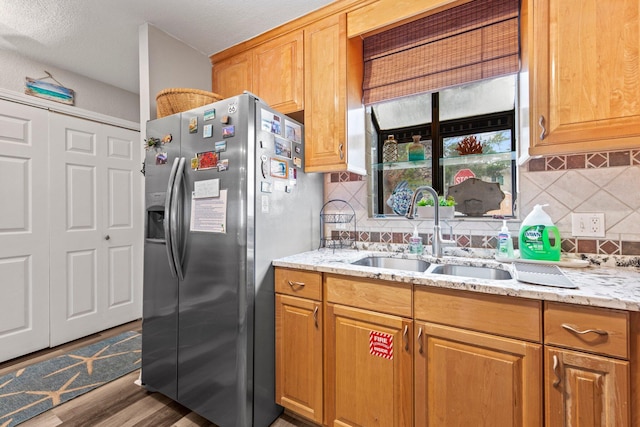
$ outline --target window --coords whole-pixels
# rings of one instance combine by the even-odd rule
[[[442,195],[450,195],[452,186],[457,190],[466,186],[455,187],[471,177],[481,181],[468,182],[483,188],[462,200],[457,200],[457,215],[476,216],[513,216],[515,199],[515,98],[517,78],[516,74],[490,79],[426,94],[422,94],[372,105],[370,110],[372,130],[375,141],[371,145],[372,167],[371,184],[374,189],[373,215],[403,215],[406,210],[408,196],[420,185],[431,185]],[[415,136],[424,148],[424,161],[410,157],[409,152]],[[396,149],[385,152],[384,145],[391,134],[396,142]],[[496,199],[495,194],[486,195],[489,190],[504,194],[504,198]],[[482,153],[473,153],[473,147],[482,147]],[[464,147],[471,147],[472,154],[465,152]]]

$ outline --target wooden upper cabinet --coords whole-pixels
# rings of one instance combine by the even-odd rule
[[[628,148],[640,146],[640,37],[640,2],[636,0],[612,0],[590,1],[560,0],[532,0],[529,10],[534,22],[531,28],[532,58],[530,83],[531,97],[531,137],[530,154],[548,154]]]
[[[302,110],[304,106],[304,66],[303,31],[299,30],[291,34],[287,34],[257,47],[252,50],[253,58],[253,92],[275,109],[283,113],[288,113]]]
[[[252,77],[252,57],[251,52],[241,52],[241,53],[220,61],[213,64],[212,75],[212,91],[225,97],[229,97],[241,94],[246,90],[253,92]]]
[[[305,172],[326,172],[349,171],[365,174],[366,170],[364,159],[365,142],[364,137],[364,107],[362,103],[362,87],[363,67],[362,42],[361,38],[346,39],[346,14],[342,13],[319,20],[305,27],[304,32],[305,58],[304,64],[305,80]]]
[[[212,83],[213,91],[226,97],[238,95],[248,90],[261,98],[272,107],[283,113],[288,113],[300,111],[304,108],[304,44],[303,29],[276,38],[258,45],[251,49],[243,50],[221,60],[213,59]]]

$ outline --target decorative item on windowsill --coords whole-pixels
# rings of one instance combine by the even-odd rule
[[[406,215],[409,204],[413,195],[413,191],[410,189],[407,181],[405,179],[396,185],[396,186],[389,197],[386,202],[388,206],[392,209],[395,214],[402,216]]]
[[[46,76],[36,79],[25,77],[25,94],[69,105],[74,105],[75,97],[75,92],[71,89],[65,87],[52,76],[50,72],[44,70]],[[59,85],[57,85],[42,81],[46,79],[51,79]]]
[[[455,149],[460,155],[477,154],[483,154],[483,144],[477,141],[476,137],[472,135],[473,136],[468,136],[458,143]]]
[[[489,211],[499,209],[501,203],[505,197],[504,193],[497,182],[486,182],[480,179],[474,178],[469,178],[458,184],[449,187],[448,194],[454,197],[458,204],[457,211],[471,217],[475,217],[482,216]]]
[[[394,139],[394,135],[388,135],[387,141],[386,139],[383,144],[383,150],[382,157],[384,163],[393,162],[398,162],[398,149],[397,140]]]
[[[439,196],[439,214],[441,219],[453,219],[455,215],[455,208],[456,202],[452,196],[445,197],[443,196]],[[434,218],[435,213],[434,202],[430,196],[426,198],[423,198],[416,203],[417,206],[416,213],[419,218]]]
[[[425,149],[424,145],[420,141],[420,135],[412,135],[413,140],[414,141],[407,146],[408,160],[411,161],[420,161],[425,160]]]

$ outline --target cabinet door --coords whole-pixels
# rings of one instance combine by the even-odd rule
[[[335,15],[319,21],[305,28],[305,157],[305,170],[314,172],[319,171],[346,169],[347,156],[346,137],[346,101],[345,97],[346,87],[346,19],[344,15]]]
[[[545,363],[546,427],[626,427],[630,425],[629,390],[629,362],[577,352],[545,347]]]
[[[292,34],[288,34],[261,45],[253,49],[253,92],[275,109],[283,113],[289,113],[302,110],[304,106],[304,78],[303,67],[304,63],[303,42],[303,31],[301,30]]]
[[[512,339],[422,322],[415,322],[417,341],[415,356],[415,427],[465,426],[484,427],[506,426],[521,427],[543,426],[542,415],[541,371],[542,350],[540,345]]]
[[[412,324],[410,319],[327,303],[327,345],[328,353],[326,359],[327,374],[325,382],[326,386],[327,424],[331,426],[381,426],[396,427],[412,425],[412,351],[410,344]]]
[[[246,90],[253,91],[252,82],[252,56],[250,51],[238,54],[226,59],[213,64],[212,75],[212,91],[225,97],[229,97],[241,94]]]
[[[321,303],[317,301],[277,294],[276,299],[276,402],[284,407],[317,423],[322,423],[323,410],[322,355],[322,316]]]
[[[617,148],[637,147],[640,139],[640,85],[637,78],[640,73],[640,58],[638,51],[640,44],[640,2],[636,0],[575,1],[571,0],[533,0],[533,33],[531,38],[533,46],[533,56],[531,86],[532,109],[531,118],[532,135],[531,154],[566,153],[584,150],[590,151]]]

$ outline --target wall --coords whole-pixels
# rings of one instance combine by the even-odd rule
[[[8,50],[0,50],[0,62],[1,66],[0,79],[0,88],[19,93],[24,93],[25,83],[25,77],[38,78],[46,76],[43,70],[49,71],[62,85],[75,91],[75,107],[127,120],[133,122],[139,122],[139,99],[137,94],[100,82],[78,74],[34,61]]]
[[[140,108],[140,115],[141,129],[144,129],[144,124],[148,120],[156,118],[156,105],[155,98],[158,92],[166,88],[191,88],[211,91],[211,65],[208,56],[196,50],[177,39],[147,23],[140,26],[139,31]]]
[[[535,203],[548,203],[549,207],[545,208],[559,228],[563,237],[563,250],[569,252],[617,255],[640,255],[640,176],[640,149],[559,156],[551,156],[530,160],[520,174],[521,212],[529,213]],[[602,239],[586,238],[574,238],[570,237],[572,212],[605,212],[606,236]]]

